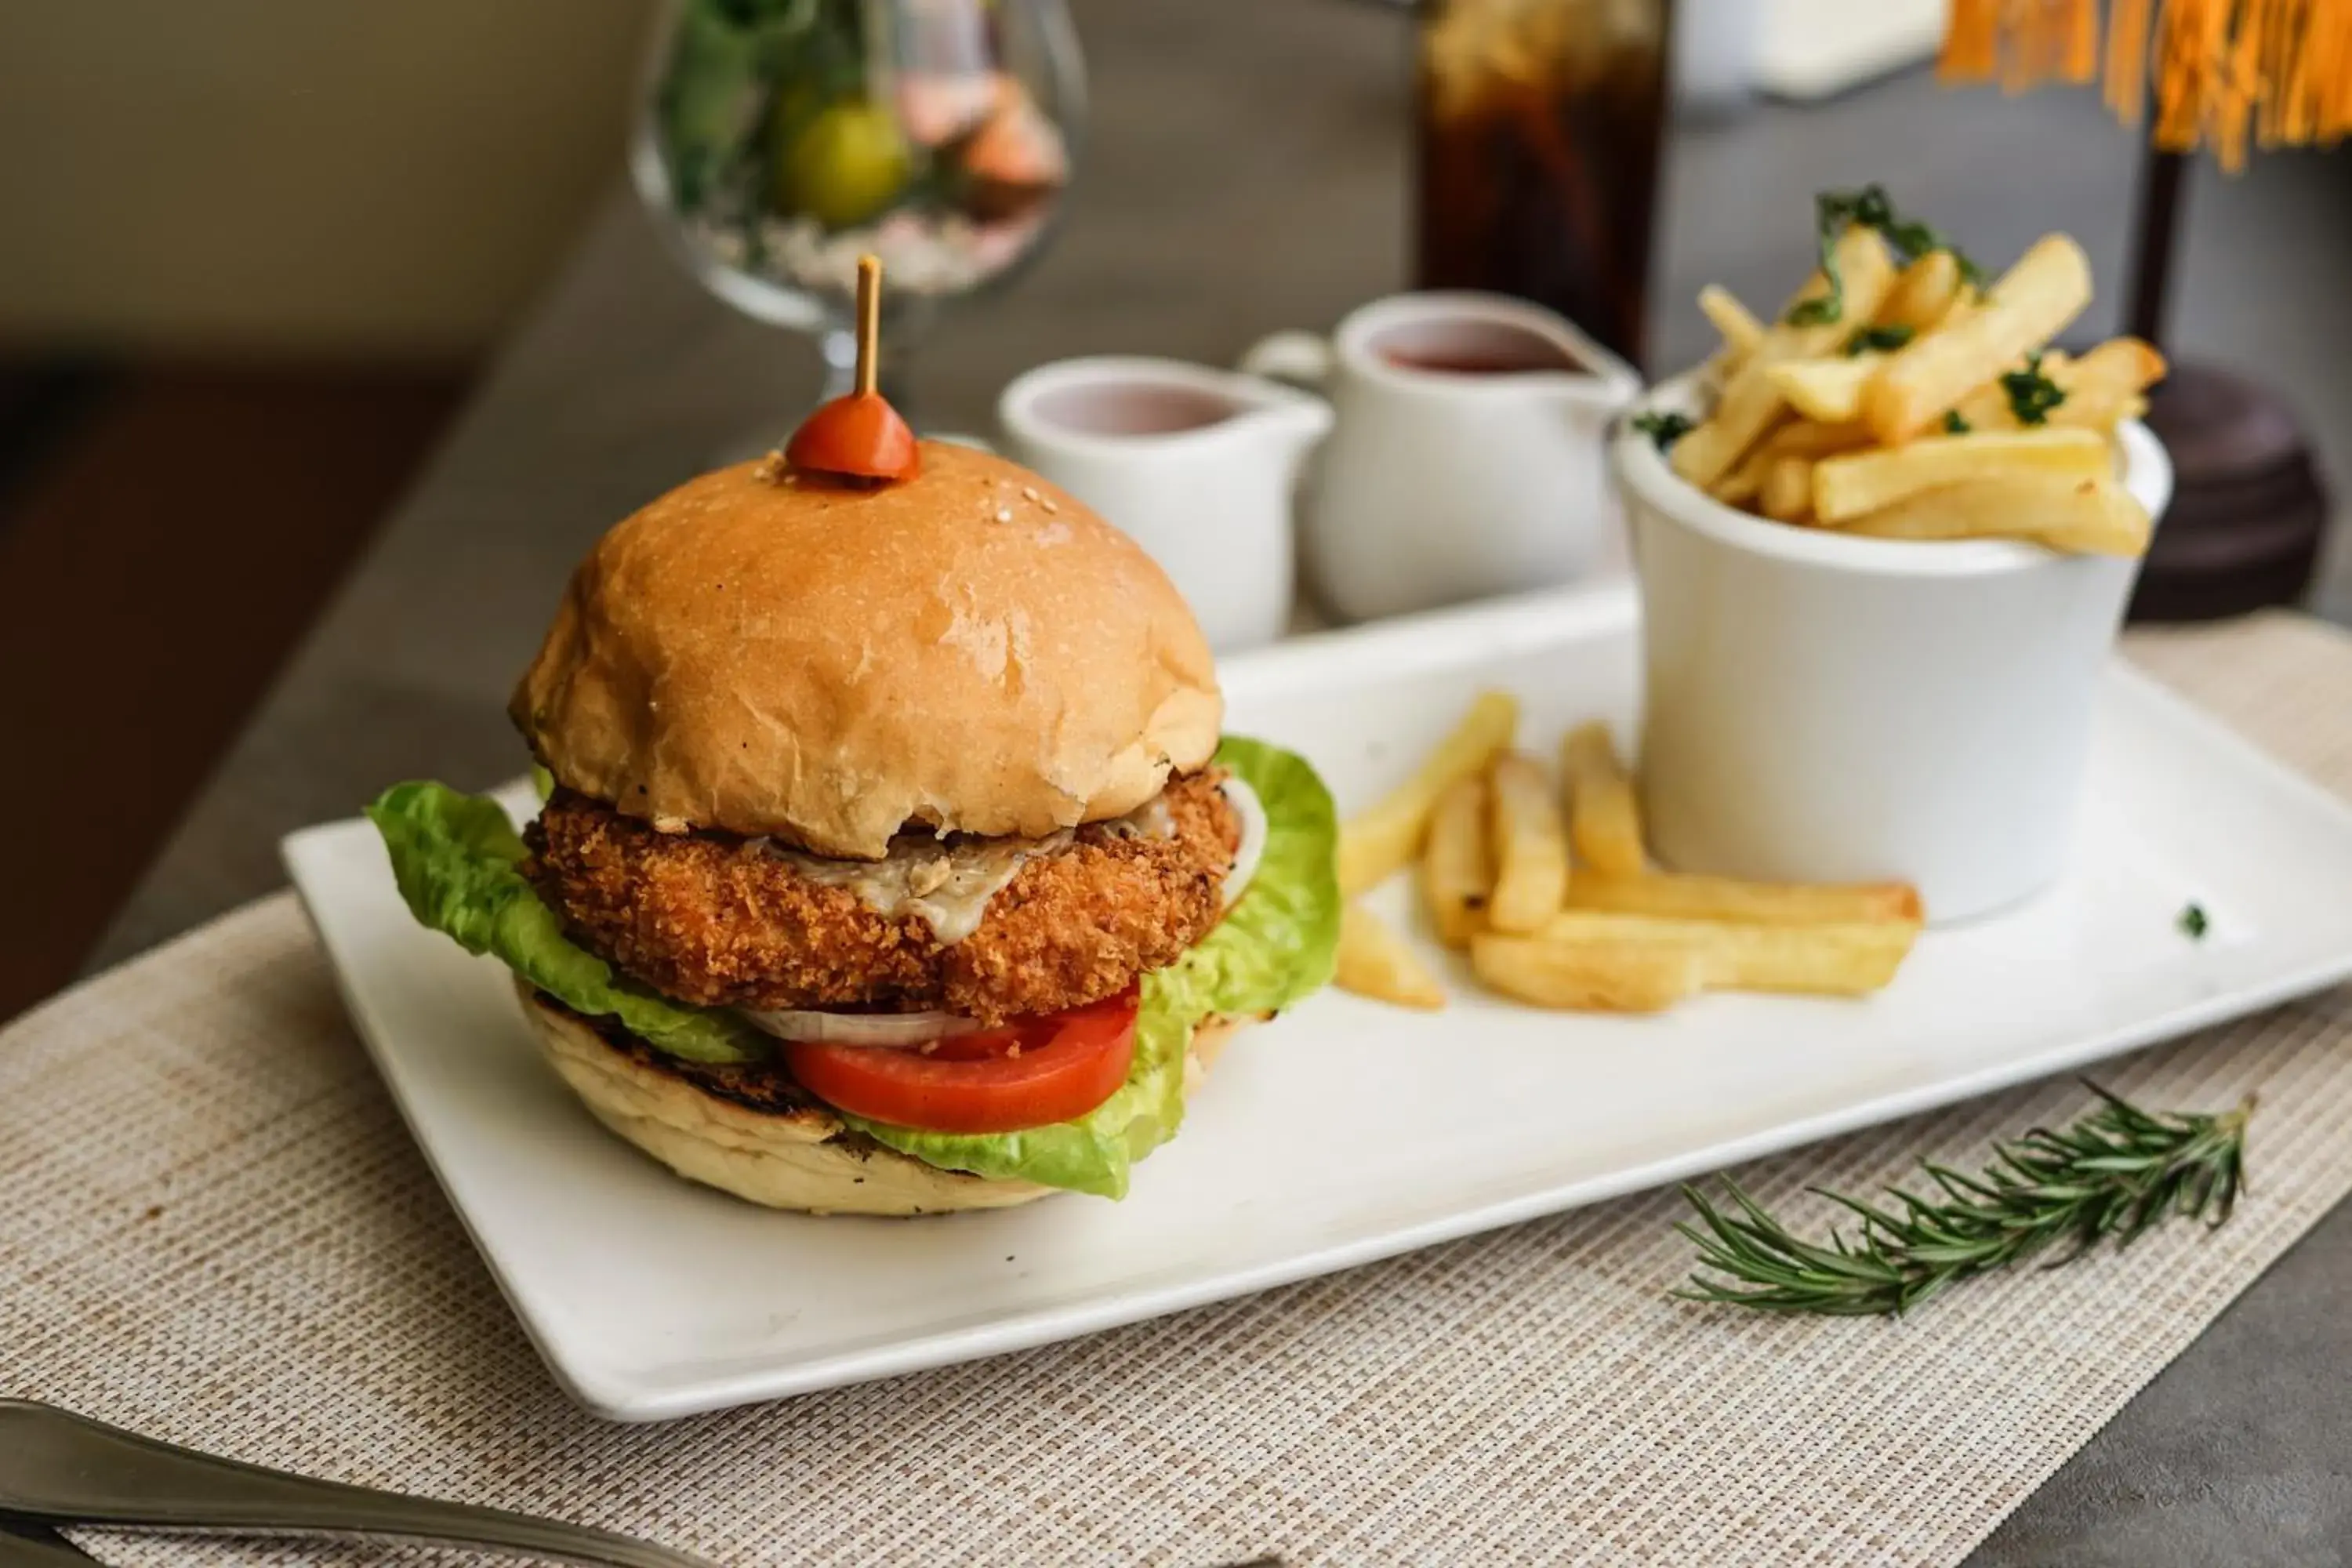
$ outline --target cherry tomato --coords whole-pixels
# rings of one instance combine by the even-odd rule
[[[826,403],[810,415],[791,438],[784,451],[787,461],[796,468],[865,479],[892,481],[911,479],[919,471],[919,458],[913,432],[891,405],[877,393],[853,393]]]
[[[1133,992],[1068,1012],[941,1040],[929,1052],[808,1042],[787,1043],[783,1058],[794,1077],[815,1096],[845,1111],[891,1124],[946,1132],[985,1133],[1010,1131],[1072,1120],[1099,1106],[1126,1081],[1134,1050],[1138,994]]]

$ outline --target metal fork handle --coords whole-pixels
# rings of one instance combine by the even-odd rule
[[[344,1533],[434,1542],[621,1568],[714,1568],[707,1560],[608,1531],[483,1507],[450,1503],[298,1476],[159,1442],[35,1402],[0,1399],[0,1510],[53,1522],[180,1531]]]
[[[100,1561],[44,1524],[0,1517],[0,1568],[93,1568]]]

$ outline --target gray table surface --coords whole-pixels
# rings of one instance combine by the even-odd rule
[[[730,317],[680,276],[618,188],[492,368],[452,435],[289,668],[110,932],[99,962],[115,961],[283,882],[274,845],[291,827],[349,814],[389,780],[427,774],[473,788],[513,776],[522,757],[501,713],[509,684],[534,648],[569,567],[601,531],[753,429],[786,430],[817,384],[808,346]],[[1025,365],[1071,353],[1129,350],[1225,363],[1265,331],[1322,324],[1403,281],[1407,177],[1404,24],[1387,12],[1302,0],[1083,0],[1077,10],[1097,88],[1082,189],[1053,252],[1010,291],[945,322],[916,368],[924,405],[947,422],[985,426],[996,388]],[[1971,1561],[1982,1564],[2336,1563],[2352,1560],[2352,1218],[2337,1211],[2017,1513]],[[1710,340],[1689,301],[1700,282],[1719,279],[1759,304],[1781,295],[1805,262],[1810,191],[1881,177],[1986,257],[2006,258],[2051,227],[2083,236],[2104,279],[2119,277],[2135,146],[2084,95],[1949,95],[1912,75],[1812,109],[1763,108],[1734,121],[1682,127],[1673,150],[1653,363],[1675,366],[1704,353]],[[2303,406],[2326,446],[2352,433],[2352,319],[2336,292],[2352,237],[2352,190],[2317,157],[2273,160],[2241,182],[2199,181],[2175,346],[2258,366]],[[2092,324],[2113,321],[2112,289]],[[2352,605],[2339,586],[2322,606]]]

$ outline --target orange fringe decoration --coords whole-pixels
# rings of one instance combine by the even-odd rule
[[[2104,102],[2125,124],[2138,124],[2153,86],[2155,143],[2167,151],[2187,152],[2210,143],[2225,170],[2242,170],[2250,148],[2333,144],[2352,129],[2352,0],[2108,0],[2102,43],[2099,0],[1951,0],[1937,73],[1946,82],[1999,82],[2006,92],[2021,92],[2054,79],[2078,84],[2104,79]]]

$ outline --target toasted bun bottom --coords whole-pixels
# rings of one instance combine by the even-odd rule
[[[813,1213],[906,1216],[1016,1205],[1049,1195],[1059,1189],[940,1169],[859,1138],[821,1106],[785,1111],[757,1110],[712,1094],[676,1074],[617,1049],[583,1021],[520,985],[525,1011],[549,1062],[604,1126],[683,1176],[769,1207]],[[1189,1094],[1240,1024],[1214,1018],[1196,1028],[1186,1059],[1186,1089]]]

